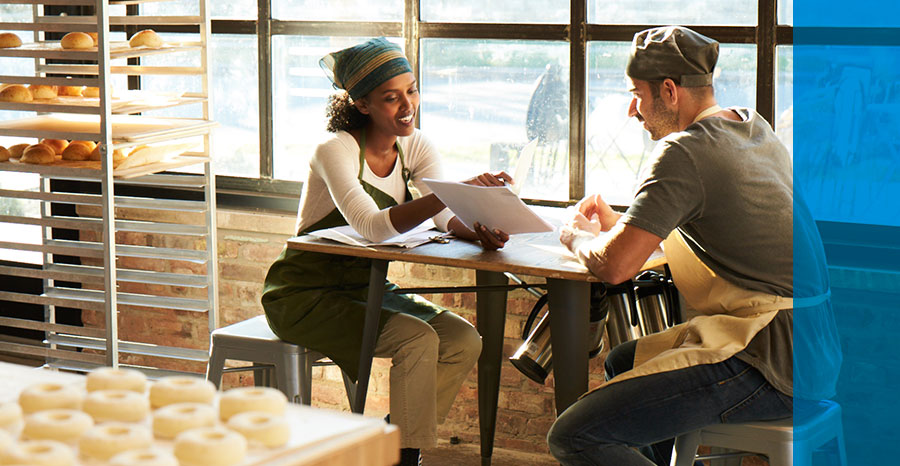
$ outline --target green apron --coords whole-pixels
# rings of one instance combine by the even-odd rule
[[[322,353],[330,358],[353,380],[357,379],[371,264],[371,259],[290,249],[286,247],[267,272],[261,301],[269,324],[275,334],[281,339]],[[428,321],[445,309],[415,295],[398,295],[388,292],[384,297],[378,327],[379,335],[391,313],[403,313]],[[361,135],[359,182],[381,210],[398,204],[393,198],[362,180],[365,158],[365,131]],[[300,234],[349,224],[336,207],[333,211]],[[404,181],[409,185],[409,173],[404,164],[402,149],[397,144]],[[396,285],[386,281],[385,290],[397,289]],[[406,201],[412,198],[407,188]]]

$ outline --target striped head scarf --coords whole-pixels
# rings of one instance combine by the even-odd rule
[[[386,81],[401,74],[412,71],[411,67],[400,47],[384,38],[380,37],[349,48],[328,54],[318,62],[336,89],[345,89],[353,100],[361,98]]]

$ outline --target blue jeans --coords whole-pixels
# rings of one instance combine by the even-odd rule
[[[548,433],[549,448],[554,457],[564,465],[649,466],[668,466],[675,436],[718,423],[739,423],[757,420],[771,420],[792,416],[793,399],[773,388],[757,370],[739,359],[733,357],[720,363],[702,365],[635,378],[610,385],[586,395],[561,414]],[[614,347],[606,362],[606,376],[610,378],[633,367],[636,340]]]

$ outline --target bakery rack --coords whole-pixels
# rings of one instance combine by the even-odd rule
[[[0,274],[43,280],[41,294],[0,290],[0,300],[44,306],[44,320],[38,321],[12,316],[0,317],[0,326],[44,332],[42,342],[0,340],[0,351],[43,358],[50,367],[83,371],[99,366],[119,366],[121,356],[135,355],[203,362],[209,357],[206,349],[163,345],[120,338],[118,322],[140,308],[207,313],[209,332],[217,327],[217,260],[215,184],[210,162],[210,134],[214,123],[210,120],[208,60],[210,25],[207,0],[197,0],[200,14],[192,16],[111,15],[112,7],[164,0],[5,0],[1,4],[32,5],[32,22],[0,22],[0,31],[31,31],[34,41],[17,48],[0,49],[0,57],[33,58],[34,68],[17,76],[0,69],[0,84],[92,86],[100,89],[99,98],[62,98],[24,103],[0,102],[0,137],[69,139],[95,140],[101,144],[102,162],[57,161],[49,166],[0,161],[0,172],[29,173],[39,178],[38,189],[0,187],[0,199],[40,204],[40,217],[0,210],[0,223],[41,227],[40,244],[17,238],[0,238],[0,259],[9,250],[39,253],[42,259],[39,267],[13,262],[0,262]],[[127,43],[112,41],[112,30],[126,26],[145,28],[162,25],[189,26],[197,28],[197,41],[165,43],[160,48],[129,47]],[[112,75],[143,76],[200,76],[200,91],[157,93],[111,89]],[[113,169],[112,152],[117,149],[128,151],[146,143],[178,151],[154,162],[126,169]],[[98,46],[78,51],[60,49],[58,40],[46,40],[47,34],[73,31],[98,32]],[[148,66],[139,64],[140,57],[172,53],[199,54],[199,66]],[[94,327],[60,323],[60,316],[68,311],[102,316],[102,325]],[[154,110],[185,105],[197,110],[197,118],[167,118],[144,115]],[[93,15],[51,15],[45,6],[93,6]],[[100,190],[58,189],[59,182],[87,182]],[[78,230],[78,239],[59,239],[53,229]],[[28,118],[1,119],[3,112],[35,112]],[[174,372],[141,364],[141,370],[161,375]],[[133,237],[154,238],[159,244],[134,244]],[[198,174],[166,172],[181,167],[193,167]],[[68,212],[60,214],[57,206],[68,206]],[[150,269],[140,262],[157,264]]]

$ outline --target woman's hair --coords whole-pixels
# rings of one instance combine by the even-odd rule
[[[326,112],[327,121],[326,130],[333,133],[340,131],[348,131],[365,126],[369,119],[368,115],[362,114],[351,101],[348,92],[343,91],[329,96]]]

